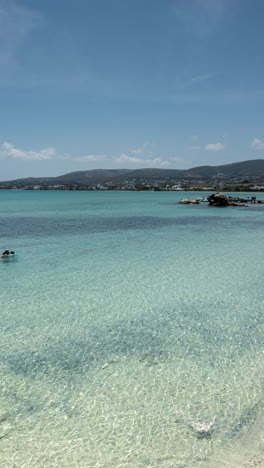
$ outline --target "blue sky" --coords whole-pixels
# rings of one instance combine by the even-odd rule
[[[264,4],[263,0],[18,0],[0,0],[0,142],[1,180],[30,176],[54,176],[73,171],[101,168],[131,168],[154,167],[182,169],[202,165],[215,165],[250,159],[264,158]]]

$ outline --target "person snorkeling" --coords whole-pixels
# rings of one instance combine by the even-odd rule
[[[8,249],[4,251],[0,257],[1,258],[3,258],[10,255],[14,255],[15,253],[15,251],[13,250],[8,250]]]
[[[1,257],[3,257],[10,254],[10,251],[9,250],[5,250],[2,254]]]

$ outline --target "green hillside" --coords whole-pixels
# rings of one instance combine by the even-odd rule
[[[254,178],[264,179],[264,159],[258,159],[217,166],[204,166],[196,167],[186,170],[149,168],[133,170],[125,169],[98,169],[94,170],[73,172],[56,177],[25,178],[10,181],[0,182],[0,188],[10,188],[14,187],[21,188],[34,185],[40,185],[46,187],[56,185],[90,186],[96,184],[103,184],[109,182],[121,184],[126,181],[140,181],[144,180],[150,182],[154,181],[179,180],[210,180],[216,176],[233,179],[237,177],[242,178]]]

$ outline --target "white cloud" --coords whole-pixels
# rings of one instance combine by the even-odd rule
[[[135,155],[142,154],[146,151],[146,148],[150,146],[150,143],[146,142],[145,143],[138,147],[130,151],[131,154],[137,154]]]
[[[191,150],[196,151],[198,151],[202,148],[198,145],[193,145],[192,147],[191,145]]]
[[[7,142],[4,142],[1,146],[2,150],[0,150],[0,156],[3,157],[12,159],[29,160],[49,160],[53,159],[56,155],[56,149],[51,147],[38,151],[30,151],[32,150],[26,151],[15,148],[14,145]]]
[[[161,167],[170,165],[170,163],[158,157],[151,159],[145,159],[127,155],[127,154],[122,153],[117,159],[116,157],[116,162],[121,163],[125,162],[129,164],[138,165],[145,167],[149,166],[154,167]]]
[[[208,144],[205,146],[205,150],[208,151],[220,151],[225,149],[225,145],[221,143],[216,143],[214,144]]]
[[[198,140],[198,136],[196,135],[192,135],[191,138],[193,141],[197,141]]]
[[[58,155],[55,148],[50,147],[39,151],[35,151],[29,150],[27,151],[16,148],[12,143],[4,142],[1,146],[0,153],[0,157],[14,159],[38,161],[43,160],[50,160],[55,158],[60,160],[80,162],[88,162],[104,161],[109,159],[104,155],[86,155],[82,156],[62,155]]]
[[[144,152],[146,145],[146,144],[143,145],[130,151],[132,155],[133,154],[142,154]]]
[[[252,148],[255,150],[264,150],[264,142],[257,138],[256,138],[252,141],[251,145],[251,149]]]
[[[125,163],[128,165],[133,165],[143,167],[160,167],[169,166],[170,162],[161,158],[156,156],[156,154],[148,150],[151,145],[149,142],[145,142],[145,143],[138,147],[134,149],[129,151],[128,154],[123,153],[118,157],[115,160],[116,163]]]
[[[141,154],[142,153],[142,149],[141,148],[137,148],[133,150],[131,150],[132,155],[133,154]]]
[[[84,156],[75,156],[77,157],[71,156],[65,156],[61,158],[65,160],[84,162],[91,162],[107,160],[108,158],[104,155],[86,155]]]

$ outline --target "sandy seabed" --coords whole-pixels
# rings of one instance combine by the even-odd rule
[[[257,419],[251,428],[236,440],[236,443],[232,442],[232,446],[226,446],[215,454],[206,462],[202,464],[200,468],[250,468],[255,467],[264,468],[264,414],[257,417]]]

